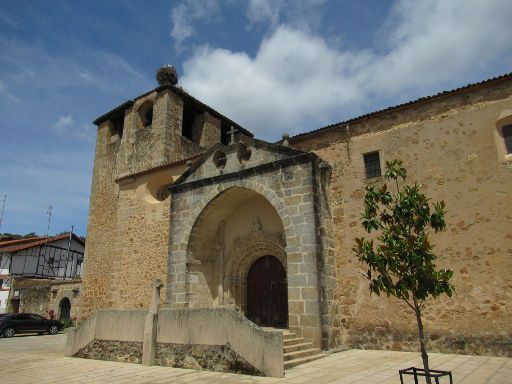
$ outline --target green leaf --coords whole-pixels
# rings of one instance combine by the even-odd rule
[[[362,225],[369,233],[377,230],[376,244],[363,238],[356,239],[356,245],[353,249],[359,260],[368,266],[367,278],[371,292],[377,294],[384,293],[408,300],[412,298],[421,301],[444,294],[452,296],[454,288],[449,282],[453,275],[453,271],[448,269],[437,270],[435,264],[437,257],[433,252],[433,247],[428,233],[443,231],[446,227],[445,219],[446,209],[444,201],[432,202],[422,191],[422,185],[418,183],[400,186],[400,180],[405,183],[407,176],[407,172],[401,160],[386,161],[385,177],[398,185],[397,191],[393,192],[386,184],[379,187],[367,186],[363,206]]]

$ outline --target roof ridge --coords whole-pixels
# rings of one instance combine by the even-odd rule
[[[509,78],[512,78],[512,72],[477,82],[468,84],[460,87],[445,91],[442,91],[432,95],[422,97],[406,102],[371,112],[346,120],[330,124],[313,130],[300,133],[289,138],[289,140],[293,140],[298,139],[343,125],[368,118],[387,112],[413,105],[454,94],[458,92],[489,83]]]
[[[6,246],[8,245],[26,242],[37,241],[35,240],[40,240],[47,237],[38,236],[37,237],[25,238],[18,239],[12,240],[8,240],[4,241],[0,240],[0,247]]]
[[[51,237],[42,237],[34,241],[23,244],[17,245],[19,246],[14,245],[1,249],[0,248],[0,252],[17,252],[17,251],[37,246],[68,238],[71,234],[69,232]],[[76,234],[72,233],[73,238],[81,243],[85,246],[85,242],[81,239]]]
[[[225,121],[231,125],[233,125],[247,135],[252,137],[253,133],[236,122],[193,96],[186,91],[181,86],[169,85],[162,85],[132,99],[126,101],[108,112],[105,113],[94,120],[93,123],[98,126],[109,118],[125,109],[134,105],[135,101],[146,96],[154,91],[159,92],[168,89],[178,93],[187,98],[190,98],[193,102],[198,104],[208,112],[214,115],[218,118]]]
[[[139,171],[131,174],[127,174],[119,177],[115,179],[116,184],[117,183],[124,180],[137,177],[151,173],[157,171],[165,169],[172,166],[181,164],[200,156],[206,152],[206,149],[200,151],[193,155],[180,159],[168,162]]]

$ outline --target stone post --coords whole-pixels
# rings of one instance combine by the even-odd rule
[[[159,279],[155,279],[152,284],[153,294],[151,304],[148,313],[145,317],[143,344],[142,365],[146,365],[149,366],[154,364],[156,345],[157,328],[158,318],[158,311],[160,304],[160,290],[163,285]]]

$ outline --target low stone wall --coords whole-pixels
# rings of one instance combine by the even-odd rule
[[[211,345],[230,345],[233,350],[255,367],[269,376],[284,377],[282,349],[282,332],[264,330],[248,320],[234,309],[219,307],[221,308],[189,309],[160,309],[158,318],[157,343]]]
[[[284,377],[282,332],[262,330],[233,309],[227,308],[213,308],[211,309],[160,309],[158,314],[154,364],[158,365],[212,370],[278,377]],[[75,356],[117,361],[140,362],[143,357],[142,348],[144,338],[146,310],[101,310],[91,315],[77,328],[71,328],[68,333],[66,348],[66,356]]]
[[[496,335],[490,332],[486,334],[480,334],[466,335],[455,332],[447,333],[446,331],[440,332],[430,332],[426,331],[426,347],[429,352],[481,355],[512,357],[512,334],[508,334]],[[417,332],[405,330],[395,331],[378,327],[371,330],[355,332],[345,335],[344,343],[351,348],[365,349],[405,351],[412,352],[419,350],[419,344]]]
[[[229,345],[222,346],[212,345],[191,345],[158,343],[156,347],[155,365],[179,368],[202,370],[209,370],[219,372],[226,372],[260,376],[264,374],[255,368],[239,355],[231,349]],[[119,341],[103,340],[93,340],[80,350],[73,356],[81,358],[130,363],[140,364],[142,362],[143,346],[142,342]]]
[[[204,370],[202,369],[220,372],[227,372],[263,376],[263,373],[255,368],[244,359],[240,355],[233,351],[230,345],[191,345],[158,343],[156,348],[155,361],[155,365]]]
[[[98,340],[94,340],[75,354],[76,357],[91,359],[111,361],[133,363],[140,364],[142,359],[142,342],[112,341]]]
[[[133,342],[138,342],[142,344],[144,328],[144,317],[147,311],[141,310],[101,310],[94,313],[90,316],[76,328],[70,328],[67,335],[66,352],[66,356],[74,356],[83,348],[95,340]]]

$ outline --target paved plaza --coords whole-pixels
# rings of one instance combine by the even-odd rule
[[[61,334],[52,336],[18,336],[8,339],[0,339],[0,380],[4,383],[26,384],[33,383],[101,383],[115,384],[128,383],[253,383],[305,383],[309,384],[346,383],[362,384],[371,383],[400,383],[397,369],[421,365],[418,353],[358,350],[353,350],[332,354],[319,360],[288,370],[284,379],[266,378],[202,371],[160,367],[147,367],[134,364],[100,361],[63,357],[66,336]],[[512,359],[508,358],[430,353],[432,368],[452,370],[455,384],[475,384],[488,383],[503,384],[512,383]]]

